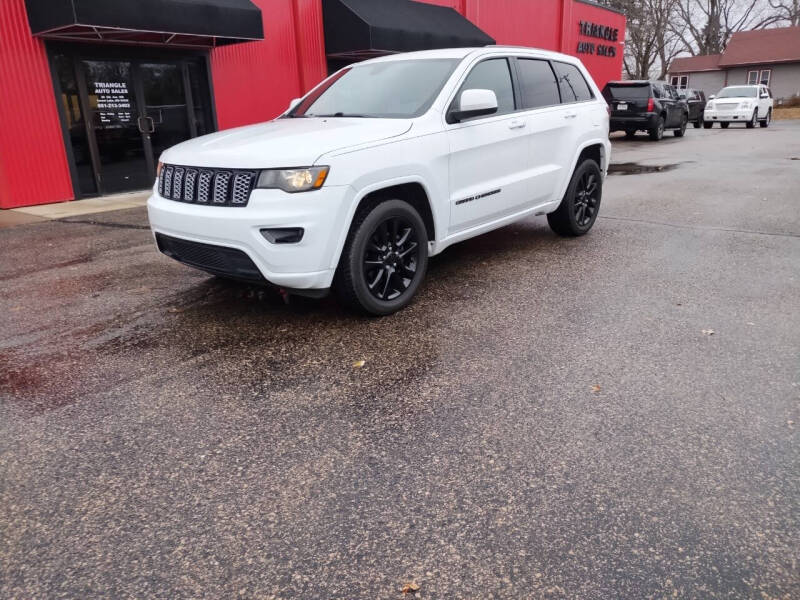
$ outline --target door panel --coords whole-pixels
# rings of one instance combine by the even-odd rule
[[[450,203],[451,219],[450,234],[466,229],[520,210],[528,195],[524,172],[528,153],[528,139],[521,124],[526,123],[526,117],[517,115],[506,115],[452,126],[447,135],[450,147]]]
[[[488,89],[494,92],[498,101],[498,112],[494,115],[448,125],[448,140],[450,147],[450,232],[456,232],[497,219],[517,211],[525,199],[525,170],[527,156],[526,117],[514,113],[517,103],[512,82],[511,65],[507,58],[493,58],[478,62],[470,71],[456,95],[454,103],[458,103],[461,93],[468,89]]]

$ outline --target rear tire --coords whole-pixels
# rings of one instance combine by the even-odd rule
[[[713,122],[711,121],[704,121],[703,123],[703,127],[706,129],[711,129],[713,126]]]
[[[703,124],[703,123],[702,119],[697,119],[697,120],[693,122],[693,127],[696,129],[700,129]]]
[[[760,127],[765,128],[769,127],[771,121],[772,115],[772,109],[768,109],[768,111],[765,119],[761,121],[760,122]]]
[[[675,137],[680,138],[684,136],[687,127],[688,121],[688,115],[684,114],[681,121],[681,126],[673,132]]]
[[[552,230],[559,235],[567,237],[575,237],[584,235],[591,229],[598,215],[602,196],[602,173],[598,164],[594,160],[588,159],[579,165],[574,172],[565,195],[556,211],[547,215],[548,222]]]
[[[428,262],[428,238],[424,222],[417,211],[405,201],[393,199],[365,208],[358,212],[352,224],[342,254],[334,281],[335,290],[342,303],[358,311],[377,316],[389,315],[400,310],[410,303],[425,276]]]
[[[731,122],[721,122],[720,124],[721,128],[726,129],[729,127],[730,123]]]
[[[663,116],[660,116],[657,123],[655,127],[649,130],[649,134],[650,140],[655,141],[659,141],[663,138],[665,122]]]
[[[751,129],[755,127],[758,121],[758,109],[755,109],[753,113],[752,118],[746,123],[746,127]]]

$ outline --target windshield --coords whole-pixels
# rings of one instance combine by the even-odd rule
[[[302,101],[287,117],[362,117],[385,118],[413,118],[421,115],[429,109],[458,63],[459,59],[418,59],[380,62],[350,67],[340,71]]]
[[[647,100],[650,96],[650,85],[646,84],[610,84],[605,87],[604,94],[607,100],[619,100],[626,101]]]
[[[758,92],[757,88],[748,86],[733,86],[731,87],[727,87],[722,89],[717,96],[719,98],[748,97],[758,97]]]

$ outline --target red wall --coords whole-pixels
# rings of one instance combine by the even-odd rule
[[[263,10],[265,41],[231,45],[213,50],[211,61],[218,120],[220,129],[268,120],[284,111],[291,99],[302,95],[327,75],[322,22],[322,0],[253,0]],[[496,39],[498,44],[529,46],[575,54],[579,38],[578,22],[582,19],[620,28],[620,40],[624,39],[625,19],[622,15],[574,0],[420,0],[429,3],[454,8]],[[617,43],[617,58],[580,55],[601,88],[609,79],[620,79],[622,68],[622,45]],[[596,39],[580,38],[586,41],[601,42]]]
[[[327,75],[322,22],[321,0],[253,0],[261,9],[264,22],[264,40],[231,45],[215,49],[211,54],[212,75],[219,128],[223,129],[271,119],[285,110],[291,99],[302,95]]]
[[[0,209],[73,199],[69,169],[44,44],[31,36],[23,0],[0,0]],[[221,129],[268,120],[285,110],[290,99],[302,95],[327,75],[322,19],[322,0],[252,0],[262,9],[265,37],[263,41],[235,44],[218,48],[211,52],[211,65],[218,124]],[[579,36],[578,24],[581,19],[618,28],[620,41],[624,39],[625,19],[622,15],[574,0],[422,0],[432,3],[452,7],[495,38],[499,44],[532,46],[575,54],[579,40],[597,43],[602,41]],[[622,75],[622,44],[618,41],[616,58],[580,55],[599,86]]]
[[[498,44],[527,46],[551,50],[579,56],[589,70],[598,85],[602,88],[608,80],[621,78],[623,51],[622,41],[625,36],[625,19],[623,15],[575,0],[419,0],[427,3],[448,6],[455,9],[494,38]],[[619,41],[615,44],[617,56],[613,58],[576,53],[579,41],[610,44],[599,39],[580,36],[578,25],[581,20],[619,28]]]
[[[31,36],[24,0],[0,0],[0,208],[9,208],[47,202],[54,202],[73,199],[73,191],[48,63],[43,43]]]

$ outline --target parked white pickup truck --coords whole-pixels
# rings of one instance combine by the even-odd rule
[[[373,315],[387,315],[407,305],[423,280],[429,258],[450,245],[529,216],[546,214],[552,229],[561,235],[578,236],[588,232],[596,220],[610,155],[608,106],[587,71],[576,57],[532,49],[494,46],[477,49],[449,49],[396,55],[369,60],[338,71],[292,105],[284,115],[270,122],[221,132],[179,144],[161,155],[158,178],[148,205],[150,221],[159,250],[180,262],[218,275],[275,285],[291,293],[320,296],[333,287],[343,302]]]

